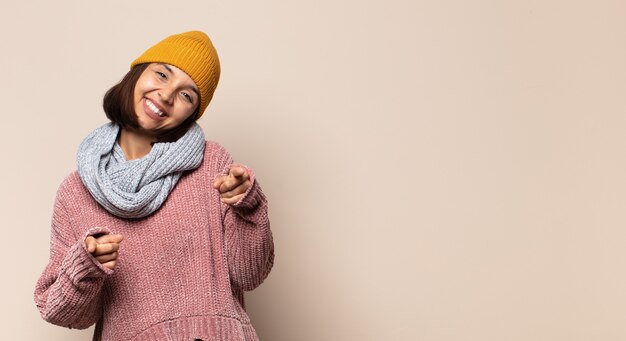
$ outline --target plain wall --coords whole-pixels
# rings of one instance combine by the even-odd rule
[[[626,340],[626,194],[626,1],[503,1],[487,0],[399,1],[42,1],[2,1],[0,8],[0,119],[2,247],[0,340],[88,340],[93,330],[67,330],[42,321],[32,299],[35,283],[47,261],[52,206],[57,186],[74,167],[77,145],[92,130],[107,121],[100,106],[104,92],[124,75],[131,61],[151,45],[169,35],[199,28],[211,36],[221,58],[222,78],[209,109],[199,121],[208,138],[222,143],[238,161],[254,169],[269,199],[277,256],[273,272],[261,287],[247,295],[249,312],[262,340],[394,340],[457,341]]]

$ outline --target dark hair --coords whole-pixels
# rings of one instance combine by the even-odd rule
[[[126,74],[120,82],[109,89],[106,93],[103,100],[103,108],[108,119],[124,128],[132,130],[139,129],[139,125],[137,120],[137,116],[134,110],[134,90],[137,81],[145,69],[148,67],[149,63],[143,63],[135,66]],[[194,123],[199,112],[199,105],[190,117],[189,117],[178,126],[165,132],[157,137],[157,142],[174,142],[184,135]]]

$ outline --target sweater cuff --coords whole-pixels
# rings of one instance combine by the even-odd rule
[[[110,234],[110,232],[107,228],[97,227],[91,229],[85,234],[81,240],[77,241],[75,245],[70,248],[61,265],[61,273],[65,273],[72,282],[72,283],[77,284],[86,279],[90,278],[92,279],[104,277],[113,273],[113,270],[104,267],[87,249],[84,240],[87,236],[92,236],[100,234]]]

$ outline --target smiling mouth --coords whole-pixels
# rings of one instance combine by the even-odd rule
[[[146,100],[145,101],[149,109],[153,111],[152,112],[160,117],[165,117],[166,115],[166,113],[159,109],[151,100],[146,98]]]

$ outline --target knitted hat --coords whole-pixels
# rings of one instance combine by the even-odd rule
[[[210,39],[205,33],[198,31],[192,31],[170,36],[148,49],[138,58],[131,63],[131,68],[139,64],[156,62],[173,65],[184,71],[194,81],[200,92],[200,105],[198,115],[196,119],[201,117],[212,98],[220,76],[220,66],[217,53]]]

